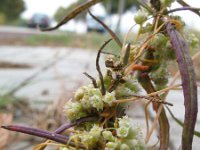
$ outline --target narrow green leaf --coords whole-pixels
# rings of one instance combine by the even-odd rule
[[[168,106],[167,108],[171,116],[175,121],[175,122],[181,126],[182,128],[183,126],[184,125],[182,121],[175,117],[175,116],[169,108]],[[194,135],[200,138],[200,132],[198,131],[194,131]]]

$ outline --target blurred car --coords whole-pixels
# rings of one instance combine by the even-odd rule
[[[43,14],[34,14],[29,21],[28,24],[29,27],[34,28],[38,27],[38,26],[42,28],[46,28],[50,26],[50,19],[47,15]]]
[[[101,32],[99,33],[104,33],[106,31],[102,25],[95,20],[89,15],[86,16],[87,26],[87,30],[88,32],[92,31]],[[103,22],[105,22],[106,17],[102,15],[98,15],[97,17],[97,15],[95,16]]]

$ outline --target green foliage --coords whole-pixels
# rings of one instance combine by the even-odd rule
[[[5,15],[2,13],[0,13],[0,24],[4,24],[5,22]]]
[[[84,4],[82,3],[86,2],[86,0],[78,0],[77,2],[73,3],[69,6],[65,8],[63,7],[59,7],[56,12],[54,16],[54,19],[59,22],[60,21],[64,18],[63,17],[70,13],[70,11],[71,11],[75,8],[81,4]],[[82,12],[82,13],[78,15],[75,19],[85,19],[86,13],[87,12]]]
[[[113,14],[118,12],[118,6],[119,8],[118,4],[119,6],[119,0],[108,0],[104,2],[103,1],[103,5],[106,7],[111,4],[111,8],[110,13]],[[138,4],[137,0],[125,0],[125,10],[127,10],[134,6],[138,8],[139,6],[139,2]]]
[[[25,9],[25,4],[23,0],[1,0],[0,3],[0,14],[3,14],[5,16],[5,20],[8,21],[12,21],[18,19],[18,18],[20,15]]]

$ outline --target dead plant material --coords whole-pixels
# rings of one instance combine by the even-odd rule
[[[8,144],[10,136],[9,138],[9,132],[1,128],[0,129],[0,136],[1,134],[0,139],[0,149],[3,150],[5,148],[6,144]],[[4,113],[0,113],[0,125],[9,124],[11,124],[12,120],[12,114]]]
[[[17,63],[10,62],[4,61],[0,61],[0,69],[14,69],[12,68],[17,69],[28,69],[34,67],[32,66],[27,64]]]

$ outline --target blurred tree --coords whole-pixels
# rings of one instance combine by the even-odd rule
[[[18,19],[20,15],[25,9],[25,4],[23,0],[0,0],[0,14],[5,17],[5,21],[12,21]]]
[[[65,17],[68,13],[81,4],[82,4],[88,0],[78,0],[77,2],[73,3],[69,6],[65,8],[63,7],[59,7],[56,12],[54,16],[54,19],[59,22],[60,21],[64,18],[62,17]],[[86,15],[86,12],[84,12],[80,14],[74,19],[80,20],[80,19],[84,20]]]
[[[107,0],[103,2],[104,6],[106,7],[109,14],[119,13],[117,12],[119,12],[119,8],[120,0]],[[129,9],[134,6],[137,7],[139,7],[139,2],[138,4],[137,0],[124,0],[124,11]]]

